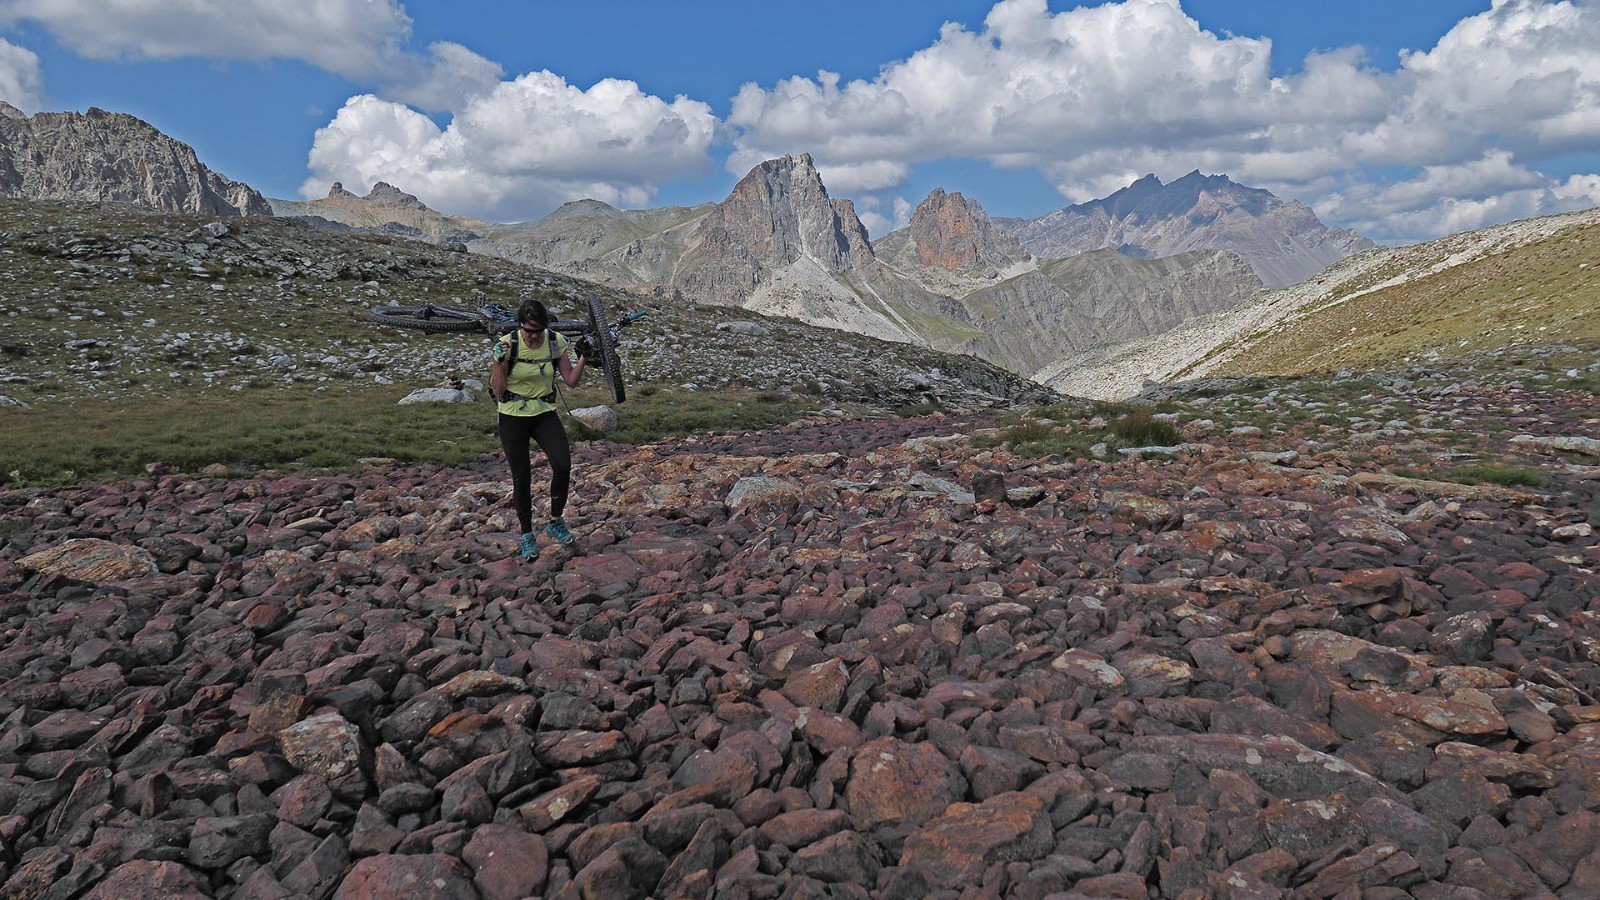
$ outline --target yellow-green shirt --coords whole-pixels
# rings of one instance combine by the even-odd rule
[[[508,375],[506,389],[520,398],[497,404],[498,413],[517,416],[536,416],[556,409],[553,395],[559,374],[555,362],[566,354],[571,340],[559,332],[547,332],[547,339],[537,348],[529,348],[520,330],[501,337],[500,341],[517,340],[519,344],[516,363]],[[538,399],[550,395],[550,400]]]

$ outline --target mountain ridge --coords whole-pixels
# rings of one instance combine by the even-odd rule
[[[1225,175],[1204,175],[1195,170],[1167,185],[1151,173],[1105,198],[1074,205],[1034,218],[996,218],[997,223],[1013,232],[1034,255],[1059,258],[1108,247],[1132,256],[1159,257],[1194,249],[1231,249],[1246,259],[1268,287],[1280,287],[1306,279],[1335,261],[1377,245],[1352,231],[1324,226],[1311,209],[1298,201],[1284,201],[1264,189],[1242,186]]]
[[[137,117],[91,107],[85,112],[43,112],[29,116],[0,99],[0,197],[23,199],[59,199],[131,203],[162,211],[227,216],[272,215],[271,207],[263,196],[248,185],[224,177],[203,165],[192,147],[165,134]]]
[[[60,121],[102,125],[101,153],[121,140],[158,141],[186,164],[178,170],[220,194],[239,194],[244,207],[194,201],[195,210],[220,215],[270,212],[327,230],[354,229],[425,240],[522,262],[667,300],[743,308],[903,343],[979,355],[1027,376],[1055,362],[1049,354],[1136,339],[1236,305],[1263,287],[1261,254],[1209,246],[1190,231],[1194,223],[1245,245],[1261,230],[1260,213],[1306,227],[1284,242],[1288,255],[1299,254],[1328,234],[1308,208],[1197,170],[1167,186],[1152,174],[1101,200],[1043,217],[1044,224],[1100,231],[1094,243],[1112,246],[1122,254],[1088,254],[1071,266],[1054,265],[1003,219],[990,218],[975,198],[935,188],[917,207],[906,227],[872,241],[851,200],[831,196],[809,153],[764,161],[751,169],[720,203],[627,211],[593,200],[574,201],[531,223],[500,224],[439,212],[394,184],[377,180],[363,197],[337,183],[318,201],[268,200],[199,166],[192,150],[133,117],[93,110],[88,115],[60,114]],[[13,110],[0,119],[0,127],[19,135],[32,121]],[[127,199],[149,205],[186,208],[168,193]],[[1319,252],[1336,257],[1344,251],[1325,239]],[[1166,262],[1140,267],[1129,260],[1155,256]],[[67,189],[53,183],[32,189],[32,195]],[[1124,241],[1106,238],[1116,227]]]

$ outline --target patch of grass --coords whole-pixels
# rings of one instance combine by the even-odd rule
[[[296,466],[339,467],[366,456],[385,456],[407,461],[462,462],[497,446],[492,414],[485,405],[424,404],[402,407],[395,404],[401,394],[392,391],[336,398],[261,398],[236,402],[151,400],[136,404],[86,401],[69,406],[6,412],[0,419],[9,437],[0,451],[0,477],[16,482],[37,483],[137,474],[152,461],[190,472],[215,463],[241,469]]]
[[[945,408],[934,398],[928,398],[919,402],[902,405],[895,410],[895,414],[902,418],[911,418],[945,412]]]
[[[1168,422],[1154,418],[1149,412],[1132,412],[1116,418],[1110,425],[1112,433],[1123,446],[1170,446],[1182,443],[1183,439],[1174,426]]]
[[[1053,421],[1062,422],[1078,418],[1081,414],[1082,409],[1066,403],[1052,403],[1037,408],[1031,412],[1034,417]]]
[[[405,391],[392,389],[339,397],[250,397],[227,400],[149,400],[134,404],[111,401],[85,401],[73,405],[0,410],[0,429],[8,436],[0,448],[0,484],[41,485],[140,474],[147,463],[158,462],[185,472],[218,463],[240,473],[260,468],[345,468],[364,457],[389,457],[405,462],[462,463],[499,449],[494,410],[487,403],[396,405]],[[715,394],[660,390],[636,395],[620,408],[620,428],[604,438],[623,443],[644,443],[667,437],[717,430],[766,428],[814,413],[817,406],[770,392],[719,392]],[[573,409],[608,402],[599,388],[567,393],[567,402]],[[574,438],[601,437],[563,415]]]
[[[1057,431],[1042,439],[1020,445],[1015,449],[1019,455],[1036,458],[1059,456],[1069,459],[1078,459],[1090,456],[1090,448],[1097,444],[1105,443],[1105,434],[1098,432],[1073,432]]]
[[[1441,477],[1446,480],[1467,484],[1493,484],[1510,487],[1542,487],[1545,482],[1545,474],[1535,469],[1486,463],[1456,467],[1442,473]]]
[[[1093,414],[1104,417],[1113,417],[1126,415],[1134,411],[1135,407],[1131,404],[1113,401],[1095,401],[1092,406]]]

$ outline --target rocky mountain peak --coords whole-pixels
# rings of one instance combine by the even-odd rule
[[[873,256],[865,228],[856,216],[852,201],[831,199],[810,155],[803,153],[766,161],[754,167],[696,227],[694,237],[701,257],[744,260],[753,265],[737,264],[752,279],[739,296],[751,291],[760,282],[759,268],[782,266],[807,257],[829,272],[843,271]]]
[[[370,202],[387,206],[398,206],[424,210],[429,208],[420,199],[385,182],[380,181],[375,183],[364,199]]]
[[[1015,236],[995,226],[978,202],[959,193],[948,193],[937,187],[915,210],[907,227],[905,238],[919,265],[953,272],[980,267],[1001,268],[1027,259],[1030,255]]]
[[[1161,191],[1164,185],[1155,174],[1150,173],[1126,187],[1115,192],[1100,202],[1113,218],[1123,218],[1147,198]]]
[[[344,188],[341,182],[336,181],[331,186],[326,198],[330,200],[355,200],[362,198]]]
[[[225,216],[272,215],[266,199],[249,186],[220,176],[200,163],[193,149],[134,116],[92,108],[84,112],[40,113],[30,117],[8,104],[0,106],[0,196],[28,199],[53,199],[129,203],[163,211]]]
[[[556,219],[577,216],[607,215],[605,216],[621,215],[621,210],[602,201],[587,198],[567,202],[562,204],[557,209],[550,213],[547,219]]]

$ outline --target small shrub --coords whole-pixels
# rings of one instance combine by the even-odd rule
[[[1053,403],[1039,407],[1031,414],[1038,418],[1061,422],[1076,418],[1081,411],[1063,403]]]
[[[1106,434],[1097,431],[1071,432],[1058,430],[1039,440],[1025,442],[1014,447],[1014,451],[1020,456],[1032,458],[1040,458],[1058,456],[1068,459],[1080,459],[1090,456],[1090,448],[1097,444],[1105,442]]]
[[[1165,421],[1156,419],[1146,412],[1134,412],[1119,417],[1111,423],[1110,428],[1119,441],[1128,446],[1169,446],[1182,443],[1182,438],[1174,426]]]
[[[1002,434],[1004,442],[1016,446],[1042,442],[1047,440],[1055,434],[1056,430],[1053,426],[1035,421],[1030,421],[1017,424],[1006,429]]]
[[[1527,487],[1536,488],[1544,486],[1545,478],[1544,473],[1528,468],[1485,463],[1462,466],[1448,471],[1443,476],[1445,480],[1468,484],[1480,484],[1487,483],[1510,487]]]
[[[895,410],[896,415],[902,418],[910,418],[931,415],[941,412],[942,408],[936,401],[924,400],[920,402],[902,405]],[[997,446],[998,442],[989,446]]]
[[[1114,401],[1095,401],[1092,406],[1093,414],[1103,417],[1113,417],[1126,415],[1134,412],[1134,408],[1128,404]]]

